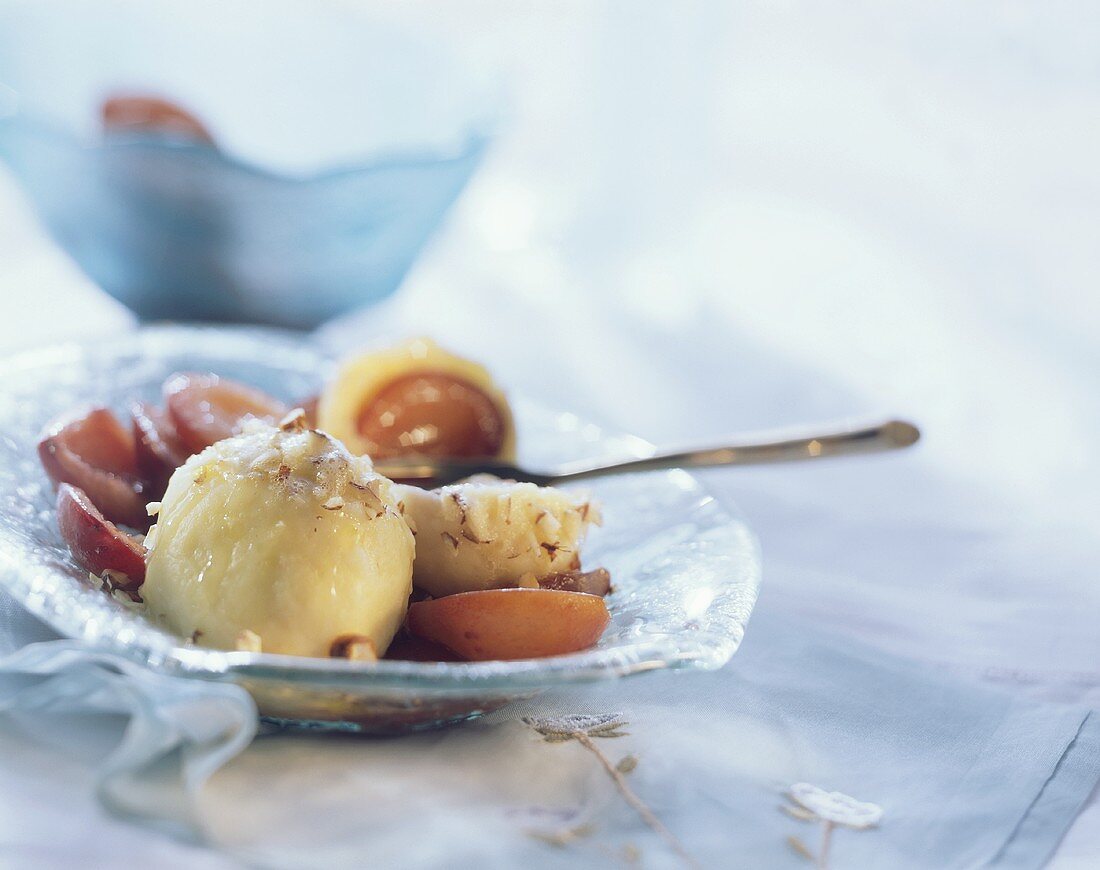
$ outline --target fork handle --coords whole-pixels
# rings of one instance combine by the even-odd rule
[[[749,436],[735,443],[723,446],[656,454],[645,458],[582,466],[567,466],[545,475],[549,482],[559,483],[617,474],[673,468],[691,468],[764,464],[866,454],[903,448],[915,444],[921,436],[916,425],[900,420],[889,420],[857,427],[841,428],[794,437],[779,438],[763,435],[757,437]]]

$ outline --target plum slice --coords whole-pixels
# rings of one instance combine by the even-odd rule
[[[595,644],[609,623],[609,613],[602,597],[582,593],[556,590],[517,588],[468,592],[412,603],[407,613],[406,626],[411,634],[448,647],[464,659],[475,661],[538,658],[583,650]]]
[[[380,389],[360,411],[356,425],[372,457],[385,458],[413,453],[424,455],[458,457],[497,456],[506,439],[506,420],[490,395],[473,383],[445,372],[415,372],[398,378]]]
[[[121,94],[107,99],[100,108],[104,130],[109,133],[129,131],[156,134],[209,144],[213,145],[213,138],[205,126],[192,114],[177,104],[160,97],[142,94]]]
[[[451,662],[460,660],[458,656],[448,648],[440,644],[412,635],[403,629],[395,637],[386,652],[384,658],[392,660],[397,660],[423,662]]]
[[[68,483],[84,491],[89,499],[108,520],[140,528],[147,527],[149,520],[145,507],[144,489],[139,479],[135,445],[132,433],[120,423],[112,412],[104,408],[93,408],[85,416],[64,418],[48,427],[38,446],[39,457],[48,475],[55,484]]]
[[[64,482],[59,487],[57,500],[58,522],[61,535],[80,566],[96,574],[109,570],[125,575],[125,580],[116,580],[115,586],[132,591],[143,583],[145,573],[145,549],[130,535],[122,531],[104,517],[83,491]]]
[[[276,423],[290,411],[283,403],[260,390],[213,374],[182,373],[171,376],[165,384],[164,390],[167,412],[183,446],[191,453],[196,453],[217,442],[238,433],[244,420],[254,418]]]
[[[163,495],[172,473],[188,459],[189,453],[180,440],[168,414],[162,409],[138,401],[132,406],[131,416],[136,452],[136,464],[139,475],[146,485],[146,496],[152,500],[159,499]]]

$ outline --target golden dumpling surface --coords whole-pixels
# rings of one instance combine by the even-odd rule
[[[264,652],[326,657],[334,640],[350,634],[370,639],[379,655],[385,651],[404,618],[411,587],[414,544],[410,529],[398,510],[392,482],[374,473],[369,459],[351,456],[339,441],[312,429],[253,424],[242,434],[217,443],[194,456],[173,474],[149,537],[150,553],[142,596],[150,613],[177,633],[205,646],[227,649],[258,644]]]
[[[436,597],[517,584],[525,575],[540,578],[552,573],[574,570],[580,566],[580,550],[590,525],[600,523],[598,507],[587,499],[562,490],[482,476],[477,479],[429,491],[402,485],[395,486],[405,517],[416,532],[417,550],[414,581],[416,586]]]

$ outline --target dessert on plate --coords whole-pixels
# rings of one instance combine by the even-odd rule
[[[108,408],[83,409],[49,426],[38,447],[42,465],[58,489],[58,525],[75,559],[111,592],[137,602],[147,616],[194,645],[253,652],[369,660],[385,656],[425,661],[515,659],[570,653],[596,644],[608,622],[609,575],[604,569],[582,570],[582,548],[589,528],[600,523],[598,504],[574,492],[481,476],[434,490],[391,481],[375,471],[372,459],[425,456],[499,459],[514,456],[516,438],[512,414],[504,394],[485,369],[422,338],[345,361],[318,397],[290,403],[212,373],[179,373],[165,381],[161,403],[134,402],[126,425]]]

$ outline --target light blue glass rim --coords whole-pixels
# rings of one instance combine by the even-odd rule
[[[243,174],[264,182],[286,184],[308,184],[338,181],[342,178],[386,173],[391,171],[434,167],[471,160],[479,161],[503,123],[503,110],[498,108],[466,130],[461,146],[444,150],[430,149],[384,152],[359,162],[340,164],[310,172],[284,174],[226,153],[206,143],[137,133],[121,133],[99,140],[82,137],[65,129],[62,125],[20,108],[18,91],[0,82],[0,86],[15,94],[15,107],[5,112],[0,104],[0,156],[3,152],[2,141],[6,128],[21,136],[61,142],[71,149],[92,155],[114,152],[136,152],[170,154],[217,172],[222,171]]]
[[[178,638],[160,630],[142,633],[140,641],[129,643],[95,630],[95,624],[73,625],[72,613],[64,613],[50,595],[32,593],[15,598],[24,607],[60,633],[166,673],[200,679],[271,686],[296,685],[308,689],[407,695],[417,692],[449,696],[519,693],[575,684],[590,683],[661,670],[714,670],[726,664],[738,649],[755,603],[762,577],[760,544],[733,504],[716,501],[693,475],[680,471],[706,499],[710,518],[731,536],[741,562],[738,613],[725,632],[681,632],[557,657],[511,661],[425,663],[389,660],[365,662],[202,649],[180,645]],[[227,337],[233,338],[234,354],[242,360],[255,359],[253,348],[270,352],[273,345],[282,345],[285,353],[320,372],[330,369],[336,359],[303,334],[265,327],[163,324],[143,327],[124,335],[125,341],[151,344],[188,342],[198,354],[206,342],[225,354]],[[0,380],[46,363],[77,359],[83,353],[102,349],[102,341],[66,343],[25,351],[0,359]],[[15,555],[0,547],[0,584],[6,588],[49,589],[54,576],[43,570],[30,575]],[[640,455],[652,451],[653,446],[631,435],[629,441]]]

